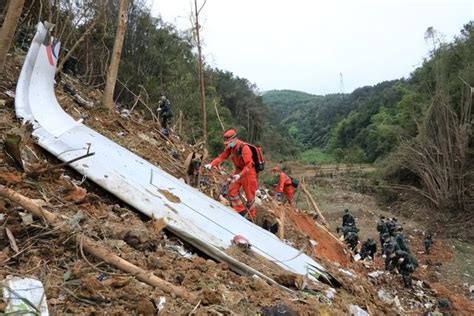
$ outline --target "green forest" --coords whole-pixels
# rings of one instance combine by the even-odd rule
[[[130,1],[127,12],[127,24],[114,98],[115,103],[124,108],[131,108],[135,103],[147,118],[153,118],[144,104],[156,111],[161,93],[166,94],[172,104],[173,124],[177,130],[177,122],[181,123],[179,130],[181,136],[190,143],[198,143],[202,141],[203,132],[201,107],[199,101],[199,78],[197,68],[196,40],[194,30],[179,31],[173,24],[166,23],[159,17],[152,16],[149,6],[144,0]],[[111,47],[113,47],[120,1],[61,1],[45,7],[38,1],[26,0],[16,35],[16,46],[27,49],[37,21],[45,19],[54,22],[53,35],[61,40],[62,48],[62,57],[74,61],[73,69],[64,69],[68,71],[73,70],[81,81],[94,88],[100,89],[104,88]],[[275,115],[264,103],[257,87],[248,80],[225,70],[212,67],[204,61],[204,79],[208,121],[209,149],[212,154],[218,153],[222,148],[222,128],[217,117],[218,112],[225,128],[235,128],[243,139],[262,145],[268,154],[296,156],[298,152],[297,147],[285,129],[280,127]],[[138,95],[143,102],[136,103]]]
[[[333,94],[321,96],[291,90],[277,90],[261,93],[251,79],[243,78],[224,69],[218,69],[203,61],[204,87],[207,118],[208,150],[213,156],[222,150],[222,131],[234,127],[243,140],[263,146],[267,160],[302,160],[314,164],[339,162],[352,163],[376,163],[384,166],[384,179],[396,186],[417,190],[439,209],[463,210],[472,205],[472,144],[471,88],[474,84],[474,21],[460,27],[460,32],[452,42],[444,42],[438,32],[431,27],[426,30],[425,39],[431,50],[420,66],[407,78],[382,82],[372,86],[361,87],[348,94]],[[175,133],[190,144],[202,144],[205,138],[202,108],[200,101],[200,63],[195,27],[182,31],[152,14],[145,0],[130,1],[126,9],[126,29],[113,100],[118,107],[139,110],[146,119],[154,119],[161,93],[166,94],[170,100],[173,116],[171,124]],[[16,49],[27,48],[38,21],[47,20],[54,23],[53,35],[61,40],[62,46],[58,75],[62,72],[74,74],[77,79],[92,88],[102,90],[106,85],[107,70],[118,24],[120,1],[60,1],[43,5],[41,1],[27,0],[22,10],[14,41]]]
[[[448,95],[454,110],[458,110],[462,100],[463,91],[466,87],[463,80],[469,83],[474,82],[474,23],[469,21],[452,43],[440,43],[436,37],[436,30],[427,29],[427,40],[434,45],[429,57],[408,78],[382,82],[373,86],[360,87],[349,94],[333,94],[322,96],[308,94],[303,92],[287,90],[274,90],[263,93],[263,102],[279,114],[279,120],[297,144],[304,150],[303,159],[310,163],[342,162],[356,163],[380,161],[394,151],[402,141],[418,137],[423,122],[427,117],[427,112],[436,89],[441,89]]]

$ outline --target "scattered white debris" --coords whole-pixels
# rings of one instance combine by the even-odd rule
[[[78,104],[87,108],[89,108],[89,109],[94,107],[94,103],[91,101],[85,99],[78,94],[74,94],[73,97]]]
[[[193,253],[185,249],[183,245],[179,244],[168,244],[167,243],[166,248],[171,249],[175,251],[183,257],[187,259],[191,259],[194,257]]]
[[[392,295],[383,289],[380,289],[377,293],[378,297],[384,302],[389,305],[391,305],[394,303],[394,299]]]
[[[472,286],[469,286],[469,291],[470,293],[474,293],[474,285],[470,285]]]
[[[369,314],[364,310],[358,306],[356,305],[348,305],[349,313],[352,316],[369,316]]]
[[[356,262],[361,260],[361,255],[360,254],[356,254],[354,257],[354,261],[356,261]]]
[[[46,297],[42,283],[38,280],[31,278],[24,278],[8,275],[3,283],[3,297],[7,304],[5,310],[5,314],[16,314],[49,316],[49,315]]]
[[[164,296],[160,296],[159,300],[155,300],[155,304],[159,312],[160,311],[163,309],[166,302],[166,298]]]
[[[384,271],[383,271],[377,270],[379,271],[376,271],[369,273],[368,274],[369,277],[376,279],[380,276],[384,274]]]
[[[19,212],[19,214],[21,218],[23,224],[25,225],[29,225],[33,223],[33,217],[31,213],[25,212]],[[1,222],[1,218],[0,220]]]
[[[4,92],[4,94],[12,98],[15,98],[15,93],[13,91],[9,90],[8,90]]]
[[[402,308],[400,301],[398,297],[399,296],[395,296],[394,301],[396,307],[400,309]]]
[[[354,277],[355,276],[352,272],[345,270],[341,268],[339,268],[339,271],[351,277]]]
[[[327,299],[331,300],[335,297],[336,291],[334,288],[330,288],[326,290],[325,295]]]
[[[120,114],[121,116],[126,118],[130,116],[130,110],[126,109],[122,109],[120,112]]]

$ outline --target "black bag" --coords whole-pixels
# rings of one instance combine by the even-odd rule
[[[290,177],[292,186],[295,188],[298,188],[300,183],[301,182],[297,179],[292,177]]]

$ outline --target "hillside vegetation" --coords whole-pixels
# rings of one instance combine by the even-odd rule
[[[471,21],[463,27],[460,33],[452,43],[442,43],[437,40],[437,32],[430,28],[426,33],[427,38],[434,47],[429,56],[423,62],[408,78],[383,82],[376,85],[359,88],[348,94],[333,94],[321,96],[290,90],[274,90],[264,93],[263,98],[265,104],[276,110],[283,124],[294,140],[308,148],[320,148],[331,154],[337,161],[356,162],[372,162],[385,157],[396,149],[402,140],[412,139],[421,133],[419,128],[426,117],[430,102],[437,88],[444,91],[454,106],[453,110],[459,110],[462,99],[462,92],[465,85],[462,80],[472,84],[474,80],[474,25]]]
[[[146,0],[135,0],[129,5],[127,16],[127,25],[114,98],[115,103],[124,108],[139,110],[150,119],[157,107],[161,93],[165,93],[171,102],[173,115],[172,124],[177,133],[190,143],[200,143],[203,139],[202,115],[199,100],[199,80],[197,68],[198,60],[193,30],[179,31],[174,25],[166,23],[159,17],[153,17]],[[27,49],[37,21],[48,20],[56,24],[52,34],[61,41],[61,60],[69,57],[64,66],[66,72],[74,72],[83,83],[95,88],[104,89],[109,58],[114,41],[119,5],[118,1],[99,1],[86,0],[77,2],[61,1],[42,6],[41,1],[26,1],[15,38],[17,47]],[[224,70],[211,67],[204,63],[204,75],[208,122],[209,145],[211,153],[215,154],[222,149],[222,128],[217,117],[218,112],[225,128],[236,128],[243,139],[263,145],[267,153],[272,154],[290,156],[296,154],[296,148],[284,128],[279,128],[279,122],[273,119],[275,115],[262,101],[256,86],[246,79]]]

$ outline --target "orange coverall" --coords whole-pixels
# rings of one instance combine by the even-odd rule
[[[279,180],[276,188],[276,192],[279,193],[284,193],[289,203],[292,204],[293,197],[294,193],[294,188],[292,184],[291,178],[282,171],[280,172],[279,173]]]
[[[217,157],[211,162],[212,167],[217,167],[230,156],[234,166],[234,174],[240,174],[240,179],[230,183],[228,193],[229,199],[234,210],[241,213],[247,209],[243,204],[239,196],[240,187],[242,186],[244,192],[247,200],[247,208],[249,211],[250,218],[255,218],[256,214],[256,210],[254,204],[256,191],[258,188],[258,184],[257,173],[254,166],[251,149],[246,144],[239,140],[238,139],[236,145],[233,147],[228,147]]]

